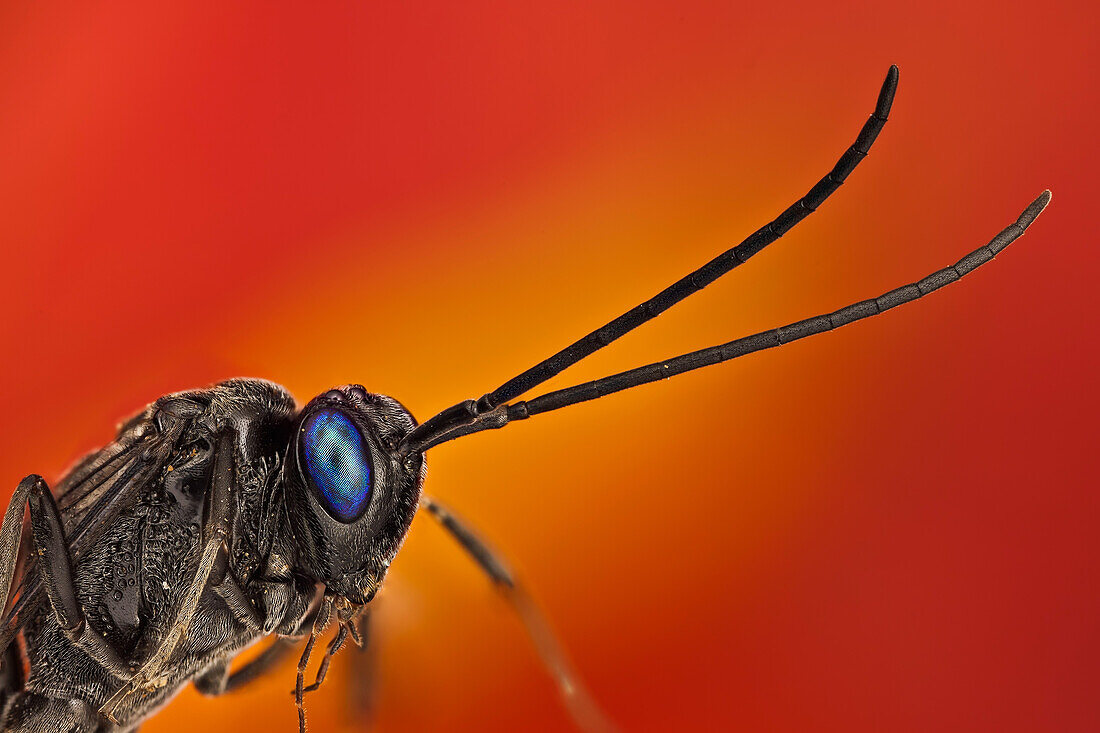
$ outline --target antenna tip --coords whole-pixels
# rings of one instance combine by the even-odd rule
[[[1022,213],[1017,221],[1018,226],[1025,230],[1039,215],[1049,203],[1052,197],[1052,192],[1048,189],[1043,191]]]
[[[875,112],[875,116],[885,120],[891,108],[896,91],[898,82],[898,69],[897,65],[891,65],[883,82]]]

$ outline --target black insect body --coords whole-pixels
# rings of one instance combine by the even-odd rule
[[[770,244],[820,205],[864,158],[887,119],[897,82],[897,69],[890,68],[875,110],[838,164],[799,201],[741,243],[643,303],[484,396],[449,407],[419,426],[398,401],[352,385],[330,390],[299,409],[284,388],[264,380],[234,379],[206,389],[164,396],[122,427],[115,441],[76,466],[52,492],[38,475],[21,481],[0,527],[0,594],[9,601],[0,643],[3,656],[0,686],[5,731],[130,731],[191,682],[204,694],[221,694],[256,678],[305,638],[296,684],[300,728],[304,731],[303,695],[323,680],[331,658],[349,639],[364,644],[368,609],[420,506],[440,522],[514,603],[580,726],[607,727],[569,669],[545,622],[501,561],[445,507],[421,493],[426,451],[442,442],[836,328],[914,300],[976,269],[1021,235],[1050,200],[1046,191],[987,245],[922,280],[828,314],[522,401],[515,399],[702,288]],[[304,686],[304,672],[317,637],[332,621],[338,627],[312,686]],[[229,665],[240,650],[267,635],[274,640],[258,657],[230,674]]]
[[[375,595],[418,507],[424,462],[420,454],[395,455],[391,447],[415,425],[398,402],[354,386],[328,391],[298,411],[291,396],[275,383],[239,378],[208,389],[163,397],[123,427],[116,441],[81,464],[59,485],[56,500],[38,476],[21,482],[2,530],[3,548],[11,558],[23,502],[29,502],[35,560],[26,573],[19,609],[31,675],[22,691],[12,690],[4,724],[16,730],[96,730],[108,723],[123,730],[134,727],[192,679],[202,692],[217,694],[236,684],[225,672],[236,652],[263,635],[296,638],[310,632],[321,598],[318,581],[347,608],[361,609]],[[361,480],[350,512],[341,510],[347,497],[332,494],[330,476],[341,477],[358,467]]]

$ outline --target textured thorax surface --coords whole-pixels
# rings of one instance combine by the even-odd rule
[[[140,660],[157,650],[193,577],[201,548],[205,487],[209,484],[213,437],[229,429],[237,436],[233,489],[235,507],[229,544],[230,570],[247,594],[254,579],[264,572],[265,553],[284,529],[280,513],[264,515],[265,498],[277,479],[282,459],[277,446],[283,445],[294,411],[293,399],[279,386],[257,380],[236,380],[190,394],[204,403],[178,441],[175,454],[162,473],[142,485],[140,493],[107,527],[100,527],[96,541],[76,560],[74,581],[89,624],[129,660]],[[162,687],[133,694],[118,716],[124,728],[139,721],[177,693],[182,685],[208,668],[227,659],[263,634],[238,621],[223,600],[208,587],[201,597],[192,628],[203,629],[201,634],[187,634],[173,651]],[[31,610],[24,629],[30,672],[26,689],[54,697],[83,699],[99,708],[124,684],[68,641],[45,601]],[[149,428],[157,411],[155,404],[145,411],[143,421],[128,424],[127,430]]]

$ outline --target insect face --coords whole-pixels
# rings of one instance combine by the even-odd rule
[[[421,454],[396,455],[395,447],[416,423],[404,406],[387,396],[371,394],[357,384],[331,390],[312,400],[301,412],[290,449],[285,476],[286,503],[298,550],[300,567],[333,593],[357,604],[368,602],[378,588],[409,527],[419,501],[424,466]]]

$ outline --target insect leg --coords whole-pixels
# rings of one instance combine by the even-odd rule
[[[129,677],[130,669],[115,649],[105,638],[90,627],[78,598],[72,576],[73,564],[56,501],[45,481],[37,475],[31,475],[21,481],[9,506],[0,530],[0,543],[4,555],[5,585],[10,588],[9,560],[17,550],[8,539],[16,536],[14,530],[21,522],[23,513],[21,503],[29,507],[31,533],[39,562],[38,566],[47,595],[55,617],[61,629],[68,638],[108,671],[121,679]]]
[[[217,696],[234,691],[262,676],[275,666],[288,657],[296,645],[296,640],[290,638],[278,637],[257,656],[246,663],[239,670],[229,672],[229,660],[217,665],[193,681],[196,690],[205,696]]]
[[[155,687],[161,683],[162,672],[179,642],[186,634],[195,616],[200,598],[206,589],[220,552],[224,552],[229,531],[231,506],[233,502],[232,489],[236,477],[234,463],[235,438],[229,430],[218,437],[215,448],[212,477],[205,496],[202,535],[202,552],[190,585],[159,645],[124,686],[105,702],[101,711],[114,721],[114,712],[127,696],[139,689]]]
[[[341,624],[336,636],[332,639],[326,649],[325,654],[319,667],[315,682],[303,688],[303,694],[317,690],[323,683],[326,678],[332,659],[343,647],[346,642],[348,635],[348,626]]]
[[[11,645],[2,654],[2,665],[0,665],[0,711],[8,699],[22,690],[25,684],[25,678],[20,648],[16,645]]]
[[[167,660],[179,640],[185,635],[196,612],[199,599],[205,589],[213,572],[219,556],[226,552],[226,543],[229,532],[231,506],[233,501],[232,489],[235,479],[234,456],[234,436],[224,432],[216,442],[212,477],[204,499],[204,512],[202,532],[202,554],[188,590],[172,623],[170,631],[155,654],[143,666],[143,672],[152,665],[154,672]]]
[[[285,659],[289,657],[296,645],[296,639],[282,637],[277,637],[260,655],[251,660],[239,669],[231,673],[226,682],[225,692],[231,692],[245,685],[261,676]]]
[[[547,620],[540,611],[536,603],[518,582],[505,563],[477,535],[473,530],[437,501],[425,495],[421,501],[423,507],[462,547],[482,569],[520,617],[543,662],[556,682],[569,711],[579,726],[586,731],[606,731],[614,730],[576,675]]]
[[[216,696],[236,690],[263,675],[287,656],[309,633],[300,633],[303,628],[311,628],[320,610],[320,604],[309,607],[313,599],[301,596],[300,601],[305,603],[306,609],[294,629],[295,633],[277,635],[273,641],[256,657],[246,663],[238,670],[231,672],[229,660],[212,668],[207,672],[194,680],[195,687],[202,694],[208,696]],[[272,582],[264,584],[276,589],[282,588],[285,584]],[[297,606],[293,604],[290,608],[290,613],[298,613]],[[281,608],[286,609],[285,603]]]
[[[264,616],[240,586],[229,567],[229,558],[227,549],[224,544],[218,551],[214,566],[209,581],[210,586],[222,598],[238,620],[255,630],[263,629],[265,625]]]
[[[324,632],[330,620],[332,607],[332,596],[325,595],[317,612],[313,617],[312,627],[297,666],[296,683],[294,693],[299,722],[299,733],[306,733],[306,723],[304,703],[304,675],[310,659],[318,635]]]
[[[37,693],[23,691],[13,696],[0,718],[0,728],[7,733],[44,733],[52,731],[68,731],[72,733],[95,733],[106,729],[105,722],[92,706],[85,701],[75,698],[70,699],[49,697]]]
[[[223,599],[238,620],[253,630],[262,631],[265,636],[279,631],[283,636],[294,636],[297,625],[307,611],[313,597],[297,586],[293,577],[279,575],[252,581],[250,586],[262,601],[258,602],[243,589],[230,568],[228,549],[219,549],[208,583],[210,588]],[[286,564],[278,558],[268,564],[278,567]]]
[[[377,677],[377,655],[375,647],[370,644],[370,612],[366,611],[349,620],[349,627],[353,640],[358,648],[351,651],[350,658],[351,673],[348,677],[347,696],[347,713],[349,721],[353,721],[360,727],[368,727],[373,714],[375,698],[375,685]]]

